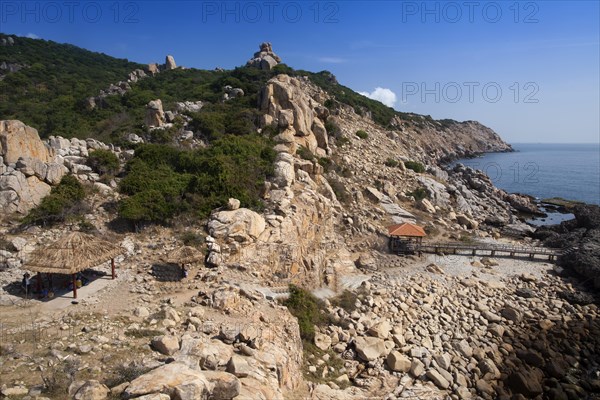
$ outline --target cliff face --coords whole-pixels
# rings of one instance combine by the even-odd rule
[[[274,167],[274,177],[268,182],[264,197],[267,206],[264,215],[251,217],[262,219],[261,223],[241,224],[250,210],[224,211],[214,213],[208,227],[219,243],[220,259],[226,265],[243,264],[245,269],[256,271],[269,285],[285,285],[290,282],[299,283],[311,288],[323,286],[340,289],[338,277],[353,271],[364,251],[374,247],[384,248],[386,226],[396,222],[413,221],[436,230],[440,227],[451,232],[473,232],[481,226],[486,235],[499,235],[502,227],[523,228],[515,216],[516,208],[535,210],[527,198],[510,195],[494,187],[486,175],[466,168],[446,172],[439,165],[444,161],[488,151],[510,151],[511,147],[490,129],[476,122],[422,122],[394,120],[392,129],[385,129],[367,117],[356,114],[353,108],[339,103],[327,109],[323,104],[332,102],[331,96],[305,78],[278,75],[269,81],[261,92],[260,108],[264,113],[262,122],[264,127],[273,126],[279,133],[275,136],[277,156]],[[416,173],[403,165],[409,161],[416,161],[425,165],[428,173]],[[425,198],[416,200],[412,193],[422,190]],[[367,137],[356,136],[359,130],[366,132]]]

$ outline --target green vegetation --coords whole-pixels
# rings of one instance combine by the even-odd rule
[[[50,194],[44,198],[40,204],[29,212],[27,216],[23,219],[23,223],[28,224],[42,224],[40,225],[52,224],[81,216],[84,212],[84,208],[83,201],[86,195],[83,187],[79,181],[73,176],[68,175],[63,177],[60,183],[52,189]]]
[[[404,164],[407,169],[410,169],[418,173],[422,173],[425,172],[425,166],[421,163],[417,161],[406,161]]]
[[[412,196],[417,201],[419,201],[429,197],[429,192],[426,188],[420,187],[421,188],[417,188],[411,192],[406,193],[408,196]]]
[[[360,115],[371,114],[373,121],[384,127],[387,127],[396,113],[393,109],[376,100],[373,100],[353,91],[353,90],[338,83],[332,73],[328,71],[324,71],[317,73],[307,73],[304,71],[296,71],[308,76],[310,80],[326,91],[339,102],[344,103],[354,108],[355,112]]]
[[[355,132],[356,136],[357,136],[363,140],[368,138],[368,133],[366,131],[362,130],[359,130]]]
[[[315,333],[315,325],[320,325],[325,321],[324,316],[321,311],[324,307],[321,301],[315,297],[309,292],[295,285],[290,285],[290,296],[283,303],[298,320],[300,331],[300,335],[303,340],[312,343]]]
[[[386,166],[394,168],[399,166],[399,164],[398,160],[392,158],[388,158],[384,163]]]
[[[311,151],[307,148],[303,146],[299,146],[296,151],[296,153],[301,159],[311,161],[315,158]]]
[[[13,46],[0,46],[0,62],[15,63],[25,66],[20,71],[8,74],[0,82],[0,114],[3,119],[18,119],[38,129],[42,136],[53,135],[88,137],[93,127],[102,120],[109,118],[115,102],[119,102],[119,96],[109,99],[105,109],[97,112],[89,112],[85,109],[84,100],[88,97],[98,95],[99,91],[118,81],[125,80],[130,72],[143,66],[128,61],[89,51],[65,44],[59,44],[51,41],[14,37],[15,42]]]
[[[113,176],[118,173],[120,164],[118,159],[116,155],[112,152],[108,150],[98,149],[89,154],[87,161],[87,165],[91,167],[94,171],[100,175],[108,175]]]
[[[340,129],[339,125],[329,118],[325,123],[324,126],[328,134],[328,135],[332,136],[336,138],[340,137],[341,133],[341,129]]]
[[[265,179],[271,175],[275,155],[271,141],[257,134],[241,136],[228,135],[217,140],[209,147],[191,151],[178,149],[165,145],[147,144],[137,147],[135,156],[126,166],[127,176],[120,182],[120,192],[131,196],[121,201],[119,207],[119,213],[121,217],[132,222],[136,227],[151,222],[163,223],[179,214],[189,212],[205,218],[212,209],[225,205],[230,196],[236,198],[246,207],[257,209],[262,207],[260,192]]]
[[[358,298],[358,294],[354,292],[350,291],[346,289],[340,295],[336,297],[331,300],[332,305],[344,309],[347,313],[351,314],[352,312],[356,310],[356,302]]]
[[[205,240],[203,235],[200,234],[194,231],[187,231],[182,234],[181,233],[180,239],[184,244],[185,245],[194,247],[198,247],[203,244]]]

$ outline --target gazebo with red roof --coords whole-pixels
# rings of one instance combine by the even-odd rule
[[[423,238],[427,235],[422,227],[411,223],[403,223],[394,225],[388,227],[388,233],[390,237],[389,242],[389,247],[391,252],[399,254],[413,253],[419,250]]]

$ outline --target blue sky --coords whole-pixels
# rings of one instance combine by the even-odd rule
[[[27,2],[1,0],[0,5],[0,31],[69,43],[95,51],[144,63],[163,62],[166,54],[173,54],[178,65],[209,69],[217,67],[230,68],[244,64],[262,41],[272,41],[274,50],[290,67],[314,71],[331,70],[342,84],[390,103],[398,110],[428,114],[438,119],[477,120],[491,127],[509,142],[600,142],[600,10],[598,1],[508,1],[437,2],[285,1],[228,2],[212,1],[75,1]]]

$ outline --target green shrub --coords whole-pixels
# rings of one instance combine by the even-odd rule
[[[45,225],[64,221],[68,218],[82,213],[83,206],[82,201],[85,197],[85,190],[79,181],[74,177],[70,175],[66,175],[62,179],[60,183],[52,189],[49,195],[42,199],[41,203],[29,212],[23,220],[24,224],[40,224]]]
[[[422,173],[425,172],[425,166],[421,163],[417,161],[408,161],[404,162],[406,168],[410,169],[418,173]]]
[[[315,297],[309,292],[295,285],[290,285],[289,289],[290,293],[289,297],[283,303],[298,320],[300,331],[300,335],[303,340],[311,342],[314,340],[315,331],[314,327],[324,322],[324,318],[320,311],[324,307],[321,301]]]
[[[334,120],[328,119],[327,120],[324,125],[325,128],[328,134],[329,135],[338,138],[341,134],[341,130],[338,124],[333,121]]]
[[[329,172],[330,171],[334,168],[334,163],[330,158],[326,157],[321,157],[319,158],[318,159],[318,163],[322,166],[325,173]]]
[[[425,188],[421,187],[416,189],[411,192],[408,192],[407,195],[410,196],[414,197],[416,201],[420,201],[421,200],[429,197],[429,191]]]
[[[350,140],[344,136],[338,136],[340,137],[336,138],[336,144],[341,147],[351,142],[350,141]]]
[[[368,138],[368,133],[366,131],[362,130],[359,130],[355,132],[356,136],[357,136],[363,140]]]
[[[120,192],[131,197],[122,200],[119,209],[120,216],[134,224],[138,228],[140,223],[155,222],[165,223],[178,215],[190,212],[204,218],[215,208],[225,205],[230,197],[238,198],[244,206],[258,210],[262,209],[261,191],[267,177],[271,176],[276,155],[271,140],[257,134],[238,136],[228,134],[213,142],[209,147],[193,150],[181,150],[165,145],[148,144],[139,146],[134,157],[126,166],[127,175],[120,183]]]
[[[186,231],[181,235],[180,239],[184,244],[185,245],[196,247],[200,246],[200,245],[204,244],[204,236],[194,231]]]
[[[87,161],[87,165],[91,167],[95,172],[101,175],[109,175],[113,176],[118,173],[119,169],[119,161],[116,155],[112,152],[108,150],[98,149],[89,154]]]
[[[399,163],[396,159],[390,158],[388,158],[385,162],[384,164],[389,167],[396,167],[400,164]]]
[[[314,156],[311,151],[307,148],[303,146],[299,146],[296,151],[296,153],[301,159],[311,161],[314,159]]]

